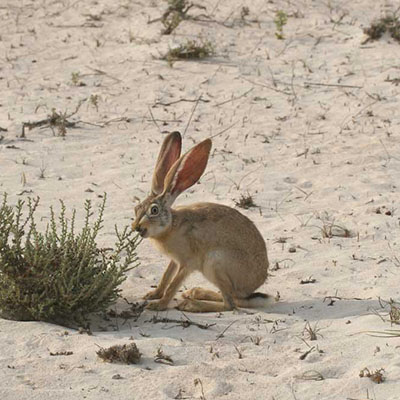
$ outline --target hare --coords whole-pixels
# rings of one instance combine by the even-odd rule
[[[231,207],[212,203],[197,203],[186,206],[171,208],[177,196],[197,182],[205,170],[212,144],[211,139],[206,139],[181,156],[181,136],[179,132],[173,132],[166,137],[162,145],[156,164],[149,196],[135,207],[135,219],[132,226],[143,238],[149,238],[160,251],[172,259],[156,289],[146,294],[145,299],[154,300],[147,305],[148,309],[160,311],[165,310],[187,276],[195,271],[199,271],[220,290],[220,293],[200,288],[194,288],[183,293],[184,300],[176,307],[181,310],[192,312],[219,312],[232,310],[238,307],[254,307],[265,303],[266,294],[253,292],[265,282],[269,265],[265,242],[259,231],[249,219]]]

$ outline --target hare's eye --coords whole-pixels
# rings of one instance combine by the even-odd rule
[[[156,204],[152,204],[150,208],[150,214],[153,216],[157,216],[159,213],[159,206]]]

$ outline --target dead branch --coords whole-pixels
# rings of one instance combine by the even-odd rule
[[[316,82],[304,82],[304,87],[311,86],[317,86],[334,87],[351,88],[355,88],[360,89],[364,87],[362,86],[354,85],[336,84],[328,84]]]
[[[213,323],[214,324],[203,324],[187,319],[173,319],[165,317],[159,317],[155,314],[150,320],[144,321],[147,322],[151,322],[155,324],[158,323],[173,323],[178,324],[175,326],[182,326],[183,328],[187,328],[190,326],[196,326],[201,329],[208,329],[213,326],[217,324]]]
[[[195,103],[199,101],[206,103],[210,102],[210,100],[206,99],[199,98],[195,99],[185,99],[183,98],[181,99],[165,103],[163,102],[158,102],[158,101],[154,103],[154,106],[160,105],[164,106],[168,106],[179,103],[180,102],[193,102]]]

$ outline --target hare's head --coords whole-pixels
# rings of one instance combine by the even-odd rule
[[[159,237],[170,230],[172,226],[172,216],[171,207],[178,195],[198,181],[206,167],[211,147],[211,140],[207,139],[194,147],[185,154],[180,157],[181,147],[181,136],[179,132],[173,132],[164,139],[156,164],[152,181],[151,191],[148,197],[135,207],[135,220],[132,226],[143,237]]]

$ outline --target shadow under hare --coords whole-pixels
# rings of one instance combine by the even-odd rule
[[[205,170],[212,144],[211,139],[206,139],[181,156],[181,136],[179,132],[172,132],[164,140],[155,166],[150,195],[135,207],[136,216],[132,226],[143,238],[149,238],[160,251],[168,256],[171,260],[156,289],[148,293],[144,298],[152,301],[147,305],[148,309],[160,311],[165,310],[187,276],[198,270],[219,289],[220,293],[200,288],[193,288],[183,293],[184,300],[178,304],[177,309],[192,312],[219,312],[232,310],[238,307],[254,307],[266,304],[268,295],[254,291],[266,281],[269,266],[265,241],[252,221],[233,208],[224,205],[211,203],[198,203],[172,208],[173,203],[180,194],[197,182]]]

